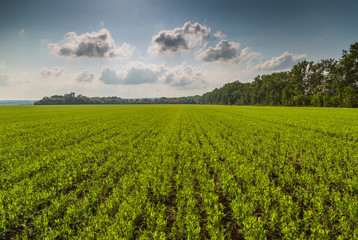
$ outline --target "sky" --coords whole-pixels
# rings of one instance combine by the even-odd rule
[[[0,17],[0,100],[29,99],[40,99],[45,96],[60,95],[73,92],[87,96],[116,96],[124,98],[169,97],[200,95],[233,81],[250,82],[258,75],[288,70],[295,64],[304,60],[317,62],[323,59],[340,58],[343,49],[349,49],[349,45],[358,41],[358,0],[302,0],[298,1],[282,0],[217,1],[199,0],[183,0],[179,1],[167,0],[39,0],[1,0]]]

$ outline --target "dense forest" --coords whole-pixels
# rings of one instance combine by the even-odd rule
[[[342,57],[338,60],[330,59],[321,61],[317,63],[305,61],[298,63],[289,71],[269,74],[256,77],[253,82],[247,83],[241,83],[238,81],[226,84],[220,88],[204,94],[201,98],[200,103],[205,104],[249,105],[291,106],[357,107],[358,105],[358,42],[350,46],[349,51],[343,50]]]
[[[73,93],[67,94],[63,96],[57,95],[49,97],[45,97],[41,100],[34,103],[38,105],[63,104],[212,104],[235,105],[287,106],[352,107],[358,107],[358,42],[351,45],[349,51],[343,50],[342,56],[339,60],[330,59],[322,60],[318,63],[303,61],[297,64],[289,71],[273,73],[256,77],[253,82],[247,83],[242,83],[238,81],[226,84],[222,87],[206,93],[201,96],[193,96],[176,98],[140,99],[124,99],[117,97],[87,97]]]

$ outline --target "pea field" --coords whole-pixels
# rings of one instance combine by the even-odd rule
[[[75,106],[0,106],[0,239],[358,239],[358,109],[220,106],[192,105],[79,105]]]

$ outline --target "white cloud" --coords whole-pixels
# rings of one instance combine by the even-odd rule
[[[205,62],[212,62],[227,63],[231,64],[239,62],[249,57],[258,54],[253,52],[252,51],[251,53],[250,48],[247,47],[241,50],[239,50],[240,44],[235,42],[229,42],[225,40],[221,40],[214,48],[210,47],[206,50],[198,55],[197,54],[197,59],[202,61]]]
[[[108,67],[103,68],[100,79],[99,80],[107,84],[131,84],[135,85],[140,84],[157,82],[159,78],[163,71],[163,67],[160,65],[150,64],[146,64],[139,62],[135,62],[127,65],[124,69],[120,70],[113,69]]]
[[[218,31],[213,34],[213,35],[215,38],[222,39],[226,38],[226,35],[220,31]]]
[[[202,79],[202,75],[199,69],[186,65],[184,63],[175,67],[168,67],[164,65],[150,64],[145,64],[140,62],[136,62],[128,65],[123,69],[119,70],[107,67],[103,68],[101,75],[99,80],[106,84],[121,84],[128,85],[151,84],[157,83],[171,86],[175,88],[190,89],[199,88],[207,83]]]
[[[121,57],[125,58],[131,56],[134,48],[127,43],[123,43],[121,47],[117,48],[113,40],[109,31],[105,28],[97,32],[86,33],[78,35],[74,32],[69,32],[65,34],[65,38],[68,42],[61,45],[53,43],[47,45],[52,49],[54,54],[61,56],[72,57],[104,58],[112,58]]]
[[[60,77],[63,73],[64,72],[64,68],[58,67],[53,67],[52,69],[47,67],[43,67],[45,68],[41,69],[40,74],[43,78],[47,78],[52,76],[56,77]]]
[[[131,56],[133,54],[134,46],[133,48],[130,44],[126,43],[123,43],[120,48],[117,48],[117,51],[116,51],[119,57],[127,58]]]
[[[148,48],[148,52],[152,54],[161,54],[176,53],[181,50],[191,50],[195,44],[202,44],[209,36],[210,32],[210,28],[207,27],[198,23],[191,24],[190,22],[186,22],[183,27],[179,27],[172,30],[164,30],[160,32],[152,38],[152,45]]]
[[[75,80],[79,82],[91,82],[95,79],[95,75],[86,70],[82,72],[76,77],[76,79]]]
[[[53,67],[52,72],[53,72],[53,76],[54,75],[57,77],[61,76],[64,71],[64,68],[58,67]]]
[[[44,68],[40,70],[40,75],[45,78],[50,77],[52,74],[52,72],[49,68],[45,67]]]
[[[295,55],[286,51],[282,55],[278,57],[274,57],[271,59],[264,62],[253,67],[253,70],[280,70],[285,69],[290,67],[298,62],[307,58],[307,54]]]
[[[0,74],[0,86],[6,86],[10,83],[8,82],[9,76],[5,74]]]
[[[185,65],[183,62],[183,64],[176,66],[173,68],[167,68],[163,76],[164,83],[178,88],[186,88],[195,89],[203,87],[207,84],[203,79],[202,73],[200,69],[199,68],[195,68],[191,66]]]

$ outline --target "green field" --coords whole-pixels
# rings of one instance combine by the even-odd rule
[[[76,106],[30,106],[0,107],[0,239],[203,239],[358,239],[358,109],[212,106],[166,105],[94,105]]]

